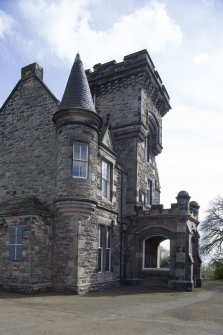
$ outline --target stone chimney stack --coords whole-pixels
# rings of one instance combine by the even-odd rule
[[[39,64],[35,62],[22,68],[21,71],[21,79],[24,80],[25,80],[34,76],[38,77],[41,80],[43,80],[43,69]]]

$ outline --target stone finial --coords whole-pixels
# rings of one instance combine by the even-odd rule
[[[177,199],[178,209],[180,210],[189,211],[189,203],[190,197],[188,192],[183,190],[179,192],[176,198]]]
[[[198,219],[199,210],[200,206],[199,205],[196,201],[191,201],[189,205],[190,205],[190,211],[194,214],[197,219]]]

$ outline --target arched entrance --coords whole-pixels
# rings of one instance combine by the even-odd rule
[[[153,236],[148,238],[143,241],[143,269],[154,268],[169,268],[170,250],[170,240],[163,236]]]
[[[162,286],[167,287],[169,278],[170,270],[170,256],[172,251],[172,247],[173,233],[165,228],[157,228],[151,228],[149,229],[141,235],[142,255],[142,278],[144,286]],[[164,250],[163,246],[164,240],[167,247],[165,255],[166,259],[165,265],[162,261],[164,254]]]

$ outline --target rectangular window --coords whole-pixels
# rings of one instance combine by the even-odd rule
[[[151,205],[152,203],[152,181],[148,179],[147,186],[147,205]]]
[[[143,204],[144,206],[145,204],[145,193],[141,190],[139,190],[139,203]]]
[[[111,271],[111,228],[109,227],[107,227],[106,234],[106,271]]]
[[[98,267],[97,265],[98,269],[98,272],[103,272],[103,228],[100,224],[98,227]]]
[[[86,179],[88,174],[88,144],[86,143],[78,142],[74,142],[73,145],[73,177],[78,178],[82,178]]]
[[[20,227],[11,227],[9,230],[9,256],[11,261],[21,261],[22,259],[22,228]]]
[[[112,233],[112,228],[104,225],[99,225],[98,228],[98,260],[97,258],[98,263],[97,268],[98,268],[98,272],[111,271],[111,255],[112,251],[111,247]]]
[[[105,198],[110,200],[111,198],[111,164],[105,161],[102,161],[102,196]]]

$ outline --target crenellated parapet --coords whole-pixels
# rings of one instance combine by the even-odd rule
[[[146,49],[138,52],[125,56],[123,62],[118,63],[114,60],[103,64],[99,63],[93,67],[93,71],[87,70],[86,72],[93,96],[103,95],[112,92],[119,91],[130,86],[134,86],[138,85],[146,90],[153,103],[156,107],[162,117],[169,111],[170,107],[169,100],[169,96],[163,83]]]
[[[188,192],[184,191],[180,191],[178,194],[177,198],[178,202],[176,203],[172,203],[170,208],[164,208],[163,204],[152,204],[149,209],[144,210],[142,205],[137,207],[136,208],[136,214],[139,215],[146,217],[161,216],[159,217],[172,216],[174,217],[179,216],[184,216],[189,218],[189,217],[198,224],[198,219],[199,209],[200,207],[196,201],[193,201],[189,202],[190,198]]]

